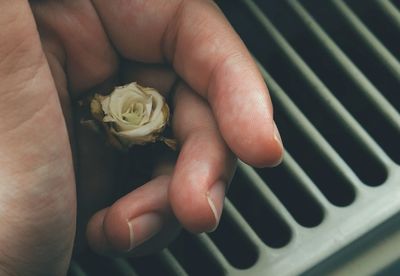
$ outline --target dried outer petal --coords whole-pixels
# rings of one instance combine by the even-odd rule
[[[91,113],[95,119],[99,121],[99,122],[103,122],[104,114],[101,103],[104,98],[104,96],[97,94],[95,94],[91,102],[90,103],[90,109]]]
[[[170,148],[175,151],[177,150],[177,147],[178,143],[176,139],[162,137],[161,140],[163,142]]]
[[[119,148],[123,147],[127,148],[133,145],[142,145],[159,141],[164,139],[161,135],[169,121],[170,113],[169,108],[163,96],[154,89],[147,87],[143,87],[135,83],[132,83],[124,86],[118,87],[108,96],[104,96],[97,94],[94,96],[90,104],[91,113],[95,119],[103,124],[109,138],[110,143]],[[173,145],[172,138],[170,144]]]

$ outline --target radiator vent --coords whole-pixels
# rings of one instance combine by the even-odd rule
[[[231,186],[220,226],[216,232],[197,236],[184,232],[170,247],[155,255],[134,259],[112,259],[86,254],[71,263],[70,275],[272,275],[317,274],[327,271],[326,261],[344,252],[368,234],[398,217],[400,213],[400,37],[400,3],[395,1],[379,0],[297,0],[219,0],[218,4],[252,52],[270,89],[275,108],[275,115],[287,150],[283,164],[275,169],[254,169],[241,163]]]

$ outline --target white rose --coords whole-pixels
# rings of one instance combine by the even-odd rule
[[[115,137],[120,142],[123,147],[129,147],[136,144],[142,145],[151,142],[155,142],[161,139],[161,133],[164,129],[169,119],[169,109],[163,96],[153,88],[142,87],[136,83],[132,83],[124,86],[118,87],[108,96],[104,96],[96,94],[91,103],[91,111],[94,117],[105,124],[107,132]]]

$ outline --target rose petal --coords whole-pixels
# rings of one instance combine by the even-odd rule
[[[134,144],[143,144],[149,142],[153,142],[159,139],[160,134],[165,127],[169,118],[169,109],[164,99],[155,89],[142,87],[134,82],[129,85],[118,87],[108,96],[99,96],[98,99],[101,99],[101,107],[104,113],[103,122],[107,123],[109,131],[117,137],[126,147]]]

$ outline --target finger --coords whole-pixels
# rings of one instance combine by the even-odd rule
[[[104,30],[95,10],[89,1],[31,1],[32,9],[42,37],[51,37],[62,51],[57,53],[62,61],[61,63],[67,74],[68,87],[72,97],[80,97],[90,89],[101,83],[106,82],[117,74],[119,60]]]
[[[95,214],[90,221],[87,228],[87,236],[92,249],[101,254],[116,255],[139,255],[146,254],[165,247],[177,234],[179,230],[178,224],[171,214],[167,195],[167,191],[170,180],[169,176],[163,175],[156,178],[130,193],[120,199],[111,206]]]
[[[120,75],[122,83],[138,82],[140,85],[154,88],[166,97],[170,91],[177,78],[176,74],[170,66],[163,64],[148,64],[124,60],[121,64],[121,70]]]
[[[266,86],[255,64],[243,43],[213,2],[209,1],[184,1],[178,0],[165,2],[161,0],[140,1],[134,0],[126,1],[127,5],[122,9],[114,2],[103,0],[95,0],[93,2],[107,31],[118,51],[126,58],[146,62],[159,62],[165,60],[169,61],[180,76],[196,91],[208,100],[215,116],[222,135],[229,146],[243,161],[258,166],[274,165],[280,162],[283,150],[279,134],[273,120],[272,107]]]
[[[193,232],[211,231],[217,227],[222,211],[226,188],[232,177],[235,167],[236,159],[229,149],[220,135],[208,104],[185,85],[179,85],[176,92],[175,101],[175,114],[173,120],[174,133],[182,146],[170,186],[169,195],[174,213],[185,228]]]

